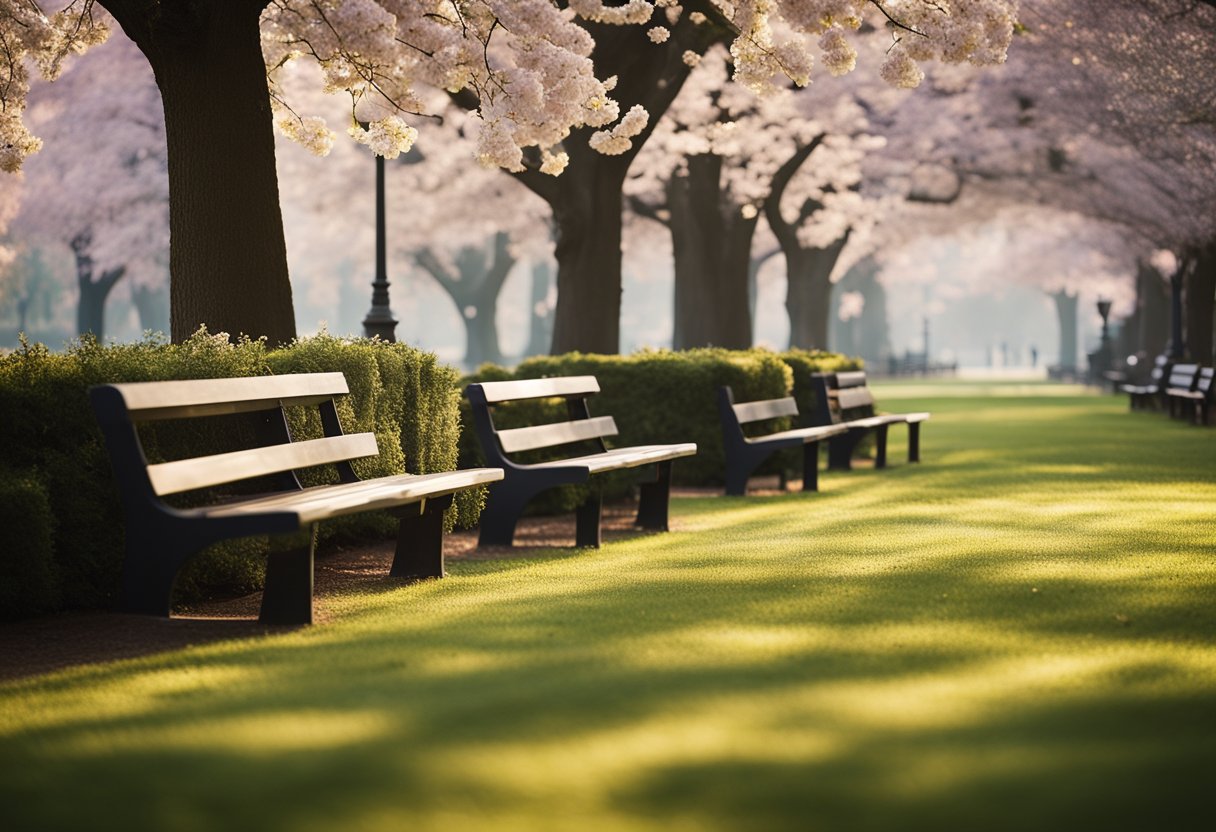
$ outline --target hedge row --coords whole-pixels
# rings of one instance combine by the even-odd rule
[[[105,607],[116,594],[122,561],[122,514],[107,455],[87,398],[87,387],[99,383],[337,371],[345,374],[352,394],[339,402],[344,430],[376,434],[381,455],[355,464],[361,476],[372,477],[404,472],[425,473],[456,468],[460,426],[456,370],[438,363],[434,355],[404,345],[318,336],[272,351],[259,341],[230,344],[226,337],[201,332],[180,346],[153,341],[103,347],[88,339],[59,354],[32,344],[0,358],[0,471],[4,471],[0,503],[14,517],[3,528],[19,529],[20,546],[9,546],[0,560],[0,618],[68,607]],[[264,576],[265,540],[246,540],[211,547],[181,574],[176,588],[178,600],[192,600],[212,593],[259,589]],[[140,427],[151,462],[221,451],[239,443],[243,427],[215,419]],[[323,524],[326,537],[383,534],[394,526],[389,516],[375,513]],[[485,494],[470,492],[459,497],[449,516],[449,523],[474,524]],[[315,407],[288,413],[297,439],[322,435]],[[323,482],[325,472],[316,472],[308,482]]]
[[[724,477],[724,457],[717,408],[717,389],[729,384],[738,402],[794,396],[803,415],[813,414],[815,405],[810,374],[860,368],[860,361],[831,353],[800,350],[778,353],[759,348],[743,351],[707,348],[683,351],[649,350],[625,356],[572,353],[558,356],[539,356],[526,359],[514,371],[486,364],[463,382],[540,378],[546,376],[595,375],[602,391],[590,400],[592,415],[613,415],[621,434],[612,440],[614,446],[691,441],[699,445],[697,456],[678,460],[673,467],[674,481],[684,485],[721,485]],[[565,419],[560,402],[549,401],[497,406],[494,420],[499,428]],[[538,511],[571,509],[581,500],[584,490],[569,488],[534,505]],[[475,436],[467,429],[461,439],[461,466],[483,464]],[[625,472],[600,482],[607,496],[618,496],[630,490],[636,475]],[[794,466],[796,457],[791,454],[769,467]],[[781,429],[783,425],[771,423],[763,426],[766,431]]]

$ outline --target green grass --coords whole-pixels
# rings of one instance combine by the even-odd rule
[[[1033,393],[978,397],[962,386],[940,395],[918,399],[916,386],[889,390],[892,409],[932,409],[919,467],[902,464],[903,430],[894,433],[891,470],[823,474],[817,496],[677,499],[672,509],[677,532],[610,544],[603,549],[513,560],[451,564],[449,580],[344,597],[335,621],[303,631],[79,669],[0,687],[0,815],[5,829],[582,830],[1087,830],[1210,829],[1216,761],[1216,432],[1127,411],[1121,398]]]

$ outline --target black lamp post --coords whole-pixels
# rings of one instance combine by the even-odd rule
[[[365,337],[377,336],[383,341],[396,342],[394,331],[398,322],[393,318],[389,303],[389,282],[387,277],[386,256],[385,179],[385,159],[377,154],[375,158],[376,182],[376,263],[371,306],[363,322]]]
[[[1102,319],[1101,346],[1105,350],[1109,339],[1108,320],[1112,304],[1111,300],[1100,298],[1097,302],[1097,310]]]

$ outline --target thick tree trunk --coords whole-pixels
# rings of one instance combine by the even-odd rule
[[[1078,300],[1077,294],[1070,294],[1065,290],[1060,290],[1050,295],[1055,302],[1059,325],[1060,339],[1058,365],[1061,369],[1069,371],[1076,371],[1078,367],[1078,326],[1077,322]]]
[[[619,353],[622,282],[622,189],[629,159],[623,156],[602,156],[585,145],[586,135],[569,142],[571,163],[558,182],[562,197],[551,203],[555,225],[555,255],[557,263],[557,293],[551,349],[553,355],[574,351],[610,354]]]
[[[152,287],[136,285],[131,288],[132,299],[138,314],[141,330],[148,332],[168,334],[170,326],[168,291],[164,286]]]
[[[288,342],[296,333],[277,184],[271,110],[260,40],[260,15],[267,0],[195,0],[189,3],[150,4],[136,0],[101,0],[149,59],[161,92],[165,112],[170,193],[172,339],[181,342],[203,324],[211,331],[266,337],[272,345]]]
[[[688,176],[673,176],[667,188],[674,259],[674,312],[673,347],[678,350],[706,346],[747,349],[752,343],[749,285],[750,254],[757,218],[745,218],[721,190],[721,157],[709,153],[688,157]]]
[[[1213,316],[1216,305],[1216,241],[1212,241],[1202,247],[1195,249],[1190,255],[1190,267],[1186,274],[1183,289],[1183,299],[1185,310],[1185,338],[1188,358],[1204,366],[1213,366]]]
[[[832,289],[831,275],[849,237],[848,233],[826,248],[810,248],[786,249],[787,271],[787,293],[786,306],[790,321],[790,347],[828,350],[829,323],[832,307],[831,299]]]
[[[1168,284],[1154,267],[1146,263],[1139,263],[1137,270],[1137,309],[1136,313],[1138,328],[1136,334],[1135,348],[1137,352],[1143,352],[1150,359],[1168,350],[1170,318],[1169,305],[1169,289]]]
[[[867,365],[874,367],[884,366],[890,354],[889,327],[885,289],[877,278],[880,270],[876,259],[871,254],[856,263],[832,286],[832,300],[828,323],[830,349],[862,357]],[[860,315],[847,322],[840,321],[833,313],[840,308],[840,297],[847,292],[857,292],[862,295],[863,303]],[[843,332],[847,327],[850,331],[849,342],[837,337],[836,332]]]

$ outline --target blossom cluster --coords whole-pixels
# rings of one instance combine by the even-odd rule
[[[312,113],[298,112],[277,79],[293,61],[308,59],[322,67],[324,90],[350,96],[352,124],[377,123],[377,130],[355,128],[347,131],[378,153],[402,153],[413,141],[406,123],[411,117],[434,114],[425,102],[428,89],[474,94],[479,120],[478,156],[485,164],[521,170],[524,147],[537,147],[549,173],[560,170],[561,145],[575,128],[596,128],[590,143],[600,152],[621,153],[640,130],[638,116],[615,126],[623,108],[609,96],[611,85],[597,78],[591,59],[594,40],[582,23],[642,26],[655,48],[672,49],[691,67],[699,55],[680,43],[686,12],[678,0],[571,0],[565,5],[546,0],[268,0],[261,21],[262,42],[279,129],[314,152],[325,153],[332,144],[334,132]],[[893,43],[880,73],[896,86],[915,86],[923,76],[918,64],[930,60],[990,64],[1002,61],[1013,31],[1016,0],[709,0],[713,7],[687,14],[688,25],[729,25],[736,33],[730,46],[736,82],[759,92],[770,92],[790,81],[809,84],[816,48],[833,76],[851,71],[857,59],[848,35],[866,20],[890,27]],[[0,0],[0,168],[13,171],[38,145],[21,118],[28,86],[27,66],[36,65],[45,77],[53,77],[63,57],[105,39],[106,18],[94,0],[71,0],[60,12],[47,16],[41,9],[52,0]]]

